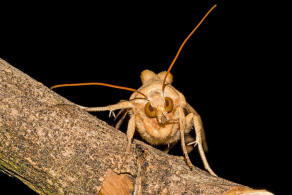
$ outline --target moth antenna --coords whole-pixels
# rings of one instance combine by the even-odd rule
[[[90,86],[94,85],[103,86],[114,88],[125,90],[136,92],[144,96],[146,100],[147,99],[149,98],[146,95],[139,91],[135,89],[127,87],[115,85],[110,84],[106,83],[96,82],[92,82],[88,83],[79,83],[65,84],[61,84],[55,85],[49,88],[52,89],[64,87],[77,86]]]
[[[197,29],[202,23],[206,18],[212,11],[217,5],[215,5],[217,4],[213,5],[200,21],[191,32],[185,39],[178,50],[175,56],[168,69],[163,81],[162,90],[164,93],[164,89],[166,85],[166,79],[169,73],[172,68],[178,57],[181,52],[181,51],[185,44],[194,33]]]

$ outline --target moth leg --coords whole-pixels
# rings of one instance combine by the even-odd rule
[[[133,108],[133,105],[128,101],[123,101],[121,102],[120,102],[116,104],[106,106],[102,107],[86,107],[78,105],[78,107],[85,110],[89,112],[93,112],[106,111],[110,111],[110,115],[113,114],[114,109],[115,110],[122,109]]]
[[[121,113],[121,111],[125,111],[119,120],[116,124],[115,127],[117,129],[119,129],[121,125],[129,111],[127,108],[126,111],[124,110],[122,110],[119,112],[117,116]]]
[[[185,138],[186,148],[188,153],[192,152],[195,146],[193,143],[194,143],[195,139],[189,134],[185,134]]]
[[[199,153],[203,162],[205,169],[212,175],[217,176],[210,167],[206,158],[203,147],[202,142],[202,130],[203,128],[201,119],[199,115],[195,113],[191,113],[187,115],[193,118],[193,122],[196,135],[196,143],[198,147]]]
[[[135,126],[136,128],[135,121],[135,117],[136,116],[132,115],[131,116],[128,123],[127,134],[128,141],[127,145],[126,152],[124,159],[121,166],[121,168],[127,159],[128,154],[130,153],[132,140],[135,132]]]
[[[178,109],[179,119],[180,133],[181,141],[181,145],[186,161],[188,165],[189,166],[193,169],[194,166],[193,165],[189,158],[188,153],[186,147],[184,133],[185,135],[186,121],[185,116],[183,112],[183,110],[180,106]]]
[[[185,135],[185,139],[187,151],[189,153],[193,150],[196,145],[196,141],[195,140],[189,133],[191,130],[193,126],[193,117],[192,115],[188,115],[184,118],[186,118],[186,124]]]
[[[117,113],[116,117],[118,117],[127,109],[122,109]]]
[[[131,148],[131,144],[135,131],[135,116],[133,115],[132,114],[128,123],[127,134],[128,142],[126,150],[126,153],[129,153]]]
[[[168,153],[176,144],[178,142],[174,142],[169,144],[168,144],[166,148],[166,149],[163,150],[164,153]]]
[[[203,128],[202,122],[200,116],[197,112],[192,106],[187,103],[186,107],[184,108],[189,112],[187,113],[192,113],[198,117],[201,122],[200,122],[202,127],[201,130],[202,143],[203,145],[204,151],[208,151],[208,146],[207,144],[205,132]],[[192,117],[190,123],[191,127],[193,126],[193,122]],[[188,144],[193,144],[191,143],[190,143]],[[193,143],[194,145],[194,142]]]

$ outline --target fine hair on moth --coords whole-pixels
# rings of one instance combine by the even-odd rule
[[[210,174],[216,176],[209,164],[205,155],[205,151],[207,147],[206,143],[204,130],[200,116],[192,106],[188,104],[183,94],[172,86],[173,77],[170,72],[181,51],[185,44],[201,24],[217,5],[213,5],[203,17],[191,32],[184,40],[171,63],[167,71],[163,71],[157,74],[149,70],[142,71],[141,76],[142,86],[138,89],[98,82],[84,83],[60,84],[52,86],[51,89],[63,87],[97,85],[131,91],[133,92],[128,101],[123,100],[116,104],[99,107],[86,107],[78,105],[80,108],[90,112],[108,111],[115,117],[114,110],[120,110],[118,115],[122,115],[115,127],[118,129],[124,120],[126,115],[130,116],[127,129],[127,135],[128,143],[126,149],[126,155],[124,161],[126,160],[127,156],[130,152],[132,140],[135,132],[137,130],[142,138],[152,145],[167,145],[166,153],[178,142],[181,141],[181,146],[186,162],[190,168],[194,167],[188,155],[188,154],[193,148],[197,147],[202,161],[205,168]],[[195,139],[190,136],[190,132],[193,128],[196,136]]]

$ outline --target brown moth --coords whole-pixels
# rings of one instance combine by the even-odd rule
[[[182,149],[187,163],[193,169],[193,165],[189,158],[188,154],[196,145],[205,168],[211,174],[216,176],[209,165],[204,152],[204,148],[206,149],[206,144],[204,131],[200,115],[187,102],[183,94],[172,86],[173,77],[170,71],[184,45],[190,37],[207,16],[216,6],[215,4],[206,14],[184,41],[180,47],[175,57],[167,71],[164,71],[157,74],[149,70],[142,71],[141,76],[142,86],[136,90],[131,88],[102,83],[87,83],[65,84],[56,85],[50,88],[54,88],[70,86],[99,85],[127,90],[133,91],[133,92],[128,101],[120,101],[119,103],[102,107],[88,107],[78,106],[81,108],[89,112],[110,111],[110,116],[116,110],[125,110],[124,114],[116,126],[118,128],[128,113],[130,117],[128,124],[127,133],[128,142],[126,152],[126,154],[130,153],[130,150],[133,137],[136,130],[140,133],[141,137],[149,143],[153,145],[167,145],[166,153],[170,148],[180,140]],[[193,128],[195,131],[196,139],[191,138],[189,133]],[[186,141],[188,142],[186,147]]]

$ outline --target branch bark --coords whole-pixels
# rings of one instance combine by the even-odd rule
[[[119,168],[123,160],[127,139],[125,135],[102,121],[75,106],[69,101],[55,93],[46,87],[10,65],[0,58],[0,171],[17,178],[39,194],[127,194],[131,193],[138,194],[218,194],[238,192],[251,189],[221,178],[212,176],[196,167],[192,172],[183,159],[166,154],[142,142],[135,140],[132,145],[131,154],[121,170]]]

